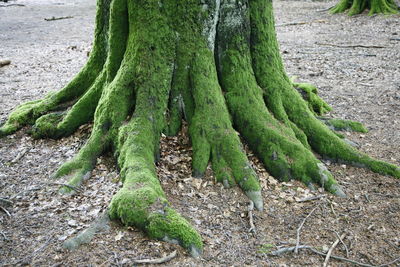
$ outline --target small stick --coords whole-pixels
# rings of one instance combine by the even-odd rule
[[[333,206],[332,202],[329,200],[327,201],[329,202],[332,213],[337,217],[337,215]]]
[[[0,67],[6,66],[12,63],[11,62],[10,60],[9,60],[0,60]]]
[[[314,43],[317,45],[325,46],[329,46],[343,48],[387,48],[386,46],[370,45],[339,45],[327,43]]]
[[[294,247],[287,247],[279,249],[270,253],[270,255],[274,256],[278,256],[287,252],[293,252],[296,248],[296,246],[292,246]],[[302,245],[297,247],[299,249],[307,249],[311,247],[306,245]]]
[[[147,259],[137,260],[133,260],[134,263],[141,264],[159,264],[167,262],[171,260],[176,257],[177,253],[176,249],[175,251],[174,251],[170,254],[164,257],[155,259]]]
[[[250,227],[249,232],[257,233],[256,232],[256,228],[254,224],[253,218],[253,214],[252,212],[254,208],[254,202],[252,201],[250,201],[248,208],[248,214]]]
[[[10,212],[6,209],[4,207],[0,206],[0,210],[1,209],[9,216],[7,217],[11,217],[11,216]]]
[[[297,230],[296,246],[295,247],[294,251],[297,255],[299,246],[300,240],[300,232],[305,222],[319,206],[318,204],[304,219]]]
[[[342,234],[332,245],[328,251],[325,258],[323,265],[323,267],[327,267],[329,260],[333,251],[340,241],[341,240],[345,237],[345,234]]]
[[[5,234],[5,232],[4,234],[1,230],[0,233],[4,238],[7,242],[8,241],[10,240]]]
[[[397,258],[390,262],[385,264],[379,265],[379,267],[384,267],[389,266],[397,262],[398,261],[400,261],[400,257]]]
[[[282,24],[277,24],[276,27],[288,26],[301,25],[307,24],[318,23],[323,23],[327,21],[323,20],[313,20],[315,21],[301,22],[294,22]]]
[[[74,17],[72,16],[58,17],[54,17],[54,16],[50,18],[46,18],[43,20],[48,21],[53,21],[57,20],[70,19]]]
[[[28,149],[26,148],[24,149],[10,162],[14,164],[15,163],[19,161],[28,151]]]
[[[371,264],[366,264],[359,262],[346,258],[338,256],[331,255],[330,257],[334,259],[351,263],[357,265],[367,267],[385,267],[395,263],[400,260],[400,258],[396,258],[396,259],[388,263],[377,266],[369,265]],[[277,256],[284,253],[288,252],[292,252],[294,251],[296,247],[292,246],[294,247],[286,247],[270,253],[270,255]],[[304,245],[297,247],[300,249],[308,249],[314,253],[319,255],[322,256],[326,257],[327,254],[321,252],[310,246]]]
[[[337,232],[333,230],[329,229],[329,230],[333,231],[340,241],[344,247],[346,251],[346,256],[349,257],[349,250],[346,244],[344,243],[343,238],[341,238]]]
[[[300,199],[301,200],[297,200],[298,203],[310,201],[317,200],[322,198],[326,195],[319,195],[315,196],[312,196]]]
[[[51,183],[47,183],[45,184],[49,185],[64,186],[69,188],[77,192],[81,192],[82,190],[78,187],[74,186],[64,183],[59,183],[53,182]]]
[[[317,10],[317,12],[324,12],[329,10],[333,8],[335,6],[330,6],[332,7],[324,8],[326,9]]]
[[[9,206],[10,206],[14,203],[13,202],[5,198],[0,197],[0,202],[2,202]]]
[[[0,7],[7,7],[16,6],[23,7],[26,5],[20,4],[10,4],[6,5],[0,5]]]

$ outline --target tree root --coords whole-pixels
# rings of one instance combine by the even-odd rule
[[[330,9],[330,13],[334,14],[339,13],[348,12],[346,13],[350,16],[354,15],[361,14],[364,10],[369,9],[368,15],[381,14],[388,15],[395,14],[399,14],[399,9],[396,4],[394,0],[373,0],[369,1],[361,0],[340,0],[339,3]]]
[[[117,158],[123,185],[110,203],[108,214],[111,218],[141,229],[153,238],[179,244],[196,257],[203,251],[201,236],[186,219],[171,207],[157,177],[155,166],[159,154],[159,141],[162,131],[173,136],[182,128],[182,120],[186,120],[193,149],[192,164],[193,176],[201,178],[210,162],[216,179],[227,188],[238,185],[258,210],[264,209],[259,180],[244,151],[241,140],[247,143],[262,161],[270,174],[281,181],[296,179],[311,187],[315,184],[338,196],[345,197],[344,192],[327,168],[315,155],[313,151],[334,161],[342,161],[400,178],[400,170],[397,166],[370,158],[356,150],[331,129],[367,131],[362,125],[355,122],[321,118],[317,117],[332,109],[318,95],[317,89],[312,85],[292,82],[285,73],[275,34],[271,1],[253,0],[245,4],[240,1],[209,1],[202,7],[187,1],[164,1],[162,6],[156,1],[98,0],[96,35],[93,51],[87,64],[71,83],[59,92],[18,107],[0,129],[0,136],[11,134],[25,125],[34,125],[31,134],[37,138],[45,137],[58,138],[71,134],[81,125],[93,120],[93,128],[89,139],[74,158],[60,167],[54,177],[70,176],[70,181],[59,190],[64,193],[73,193],[83,181],[89,178],[99,156],[111,149]],[[73,248],[88,241],[97,228],[95,227],[71,240],[66,246]],[[251,229],[255,230],[250,207],[249,214]]]

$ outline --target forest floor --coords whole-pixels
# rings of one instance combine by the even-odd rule
[[[87,139],[91,125],[80,128],[73,136],[59,140],[33,140],[24,129],[13,135],[0,139],[0,198],[10,199],[12,203],[0,202],[0,265],[71,266],[108,265],[129,266],[135,259],[158,258],[177,250],[177,257],[164,265],[171,266],[321,266],[325,258],[306,250],[274,256],[268,254],[282,246],[294,246],[298,227],[304,222],[300,235],[300,243],[326,252],[339,235],[343,237],[332,254],[372,265],[378,265],[390,262],[400,257],[400,180],[376,174],[364,169],[327,162],[329,168],[349,197],[341,200],[320,190],[312,192],[299,182],[279,183],[265,172],[261,164],[248,152],[262,181],[265,208],[263,212],[252,212],[257,233],[249,232],[248,201],[238,188],[226,190],[214,182],[211,172],[201,180],[191,178],[191,152],[186,135],[162,139],[162,156],[158,169],[160,180],[172,205],[195,226],[204,239],[205,249],[203,257],[194,260],[179,246],[149,239],[139,230],[113,223],[109,229],[95,236],[92,242],[72,251],[62,248],[63,241],[89,226],[107,206],[111,198],[121,185],[112,158],[104,157],[99,160],[91,179],[84,184],[80,193],[66,197],[57,193],[58,185],[48,177],[59,165],[72,157]],[[329,116],[360,121],[369,128],[367,134],[343,133],[350,139],[358,143],[361,150],[377,158],[400,165],[400,16],[365,16],[329,15],[325,10],[335,2],[287,1],[275,1],[278,37],[288,73],[303,81],[317,85],[321,95],[334,109]],[[43,97],[47,92],[59,89],[71,79],[84,63],[90,50],[95,4],[95,0],[19,0],[0,4],[0,60],[11,59],[11,65],[0,68],[0,122],[5,120],[10,111],[20,103]],[[347,266],[345,262],[331,259],[328,266]],[[61,20],[43,20],[69,16]],[[4,6],[17,3],[24,6]],[[314,196],[315,200],[301,201]],[[398,261],[389,266],[400,266]]]

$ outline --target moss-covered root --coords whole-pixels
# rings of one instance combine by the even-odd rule
[[[107,58],[108,46],[108,37],[110,0],[97,1],[96,25],[94,45],[90,56],[86,64],[82,69],[64,88],[57,92],[49,94],[43,99],[30,102],[18,106],[10,115],[5,124],[0,127],[0,138],[13,133],[25,126],[29,125],[33,125],[38,118],[47,113],[53,111],[67,108],[90,88],[100,73]]]
[[[104,86],[106,78],[106,72],[103,71],[89,90],[66,112],[55,112],[44,115],[37,119],[34,125],[33,125],[31,133],[34,138],[51,138],[56,139],[70,135],[78,129],[78,127],[92,120]]]
[[[364,10],[369,9],[368,15],[379,14],[383,14],[387,15],[399,13],[399,9],[396,4],[394,0],[369,0],[371,1],[363,0],[340,0],[334,7],[330,9],[330,13],[334,14],[338,13],[342,13],[348,11],[348,15],[352,16],[353,15],[361,14]]]
[[[305,135],[297,127],[289,121],[285,123],[278,121],[267,109],[263,100],[263,92],[258,85],[252,70],[252,62],[246,29],[248,22],[248,15],[236,4],[222,4],[221,9],[220,22],[218,26],[218,38],[224,42],[218,46],[218,61],[220,81],[225,92],[225,98],[236,129],[240,132],[242,136],[263,162],[268,172],[275,177],[281,180],[288,180],[292,178],[300,180],[306,184],[317,183],[323,186],[329,191],[343,196],[344,194],[330,174],[316,158],[308,148],[307,140],[299,141],[299,136]],[[272,102],[277,99],[269,99],[272,107],[279,107],[284,112],[281,101]],[[235,24],[236,27],[232,31],[231,24],[232,17],[239,22]],[[286,114],[281,118],[288,120]],[[292,130],[296,128],[299,132]]]
[[[362,123],[354,121],[348,120],[336,119],[332,119],[323,117],[319,117],[319,119],[323,122],[331,129],[335,131],[350,131],[363,133],[367,133],[368,131],[364,126]]]
[[[110,217],[113,219],[119,219],[123,224],[137,227],[141,229],[153,238],[179,244],[190,252],[193,256],[197,256],[202,253],[203,246],[200,235],[197,232],[181,215],[171,208],[168,202],[157,178],[154,164],[156,147],[159,139],[160,123],[153,120],[149,120],[149,116],[155,118],[155,114],[147,114],[137,115],[126,125],[121,128],[119,135],[118,149],[119,155],[118,162],[121,167],[121,176],[123,180],[123,187],[112,199],[109,210]],[[140,113],[137,109],[136,114]]]
[[[191,85],[193,98],[195,106],[194,116],[189,126],[189,130],[193,147],[193,170],[195,175],[204,173],[211,155],[212,166],[217,181],[221,182],[227,187],[237,183],[248,197],[253,201],[257,209],[262,210],[263,206],[260,187],[257,176],[251,167],[241,145],[240,139],[232,127],[232,123],[219,85],[216,70],[211,66],[215,66],[213,54],[207,47],[199,48],[193,61],[191,72]]]
[[[324,100],[319,97],[317,88],[313,85],[306,83],[300,83],[292,82],[294,87],[302,96],[304,100],[308,103],[309,109],[317,115],[322,115],[332,110],[332,109]]]
[[[97,159],[104,150],[107,143],[106,137],[101,132],[93,133],[85,145],[80,150],[76,156],[70,161],[63,164],[55,173],[52,178],[57,179],[63,177],[67,177],[69,180],[67,184],[71,187],[65,186],[61,187],[60,193],[73,193],[74,189],[79,187],[82,183],[84,181],[90,178],[91,172],[95,165]]]

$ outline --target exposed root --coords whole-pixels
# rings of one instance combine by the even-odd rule
[[[54,177],[70,176],[70,180],[60,191],[68,194],[78,189],[81,183],[89,178],[99,156],[111,148],[118,159],[123,186],[112,199],[108,213],[111,218],[120,220],[124,224],[140,228],[153,238],[179,244],[185,248],[194,256],[199,256],[203,248],[201,237],[189,222],[171,207],[156,175],[155,163],[159,154],[159,139],[162,131],[172,136],[182,128],[182,118],[187,122],[193,149],[193,176],[202,177],[210,161],[216,180],[227,188],[237,184],[250,200],[249,214],[251,229],[255,231],[252,215],[253,202],[258,211],[264,209],[259,181],[246,156],[239,135],[261,159],[269,173],[279,180],[298,179],[310,187],[316,184],[343,198],[345,194],[323,163],[314,155],[314,151],[327,158],[369,168],[375,172],[400,177],[400,167],[373,159],[357,151],[339,134],[331,130],[355,130],[367,132],[360,123],[316,117],[332,109],[318,96],[316,87],[303,83],[295,83],[286,76],[276,39],[271,1],[260,0],[244,1],[208,1],[201,6],[190,1],[150,1],[98,0],[96,35],[93,51],[87,64],[71,83],[59,92],[18,107],[0,130],[0,136],[11,134],[25,125],[34,125],[31,133],[35,138],[44,137],[59,138],[73,133],[79,126],[93,120],[93,127],[90,138],[73,159],[60,167]],[[67,247],[74,248],[89,241],[98,227],[96,226],[66,242]]]
[[[325,123],[330,129],[337,131],[351,131],[356,132],[367,133],[368,131],[361,123],[354,121],[349,120],[333,119],[323,117],[319,117],[319,119]]]
[[[338,13],[342,13],[347,11],[349,16],[356,15],[362,13],[364,10],[369,9],[368,15],[379,14],[383,14],[387,15],[394,14],[399,14],[399,9],[396,4],[394,0],[372,0],[368,1],[364,0],[340,0],[339,3],[330,9],[330,13],[334,14]]]
[[[77,249],[80,245],[90,243],[94,236],[101,231],[104,231],[109,229],[109,225],[110,219],[109,221],[108,211],[105,211],[86,229],[81,232],[76,236],[72,238],[67,239],[63,244],[63,247],[68,249],[71,250]]]
[[[323,100],[318,96],[318,91],[316,87],[310,84],[304,83],[297,83],[293,82],[293,85],[299,92],[302,96],[304,100],[308,103],[309,109],[317,115],[322,115],[332,110],[332,108]]]
[[[262,210],[263,207],[261,193],[261,189],[255,172],[250,165],[242,147],[240,140],[237,134],[233,129],[225,103],[218,84],[217,74],[214,68],[209,67],[214,65],[214,60],[209,50],[205,49],[200,51],[201,57],[195,57],[192,69],[191,78],[193,90],[193,97],[195,105],[195,112],[192,122],[189,126],[191,137],[193,144],[193,169],[197,172],[204,173],[206,167],[211,153],[212,167],[216,176],[216,180],[223,183],[225,187],[230,187],[236,182],[245,193],[254,203],[257,209]]]

